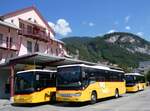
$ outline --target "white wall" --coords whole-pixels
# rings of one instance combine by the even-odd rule
[[[34,53],[34,49],[36,42],[36,40],[34,40],[30,38],[22,37],[22,41],[19,53],[19,56],[26,54],[28,54],[27,49],[27,41],[31,41],[32,43],[32,50]],[[39,45],[39,52],[44,53],[46,54],[47,52],[47,44],[45,42],[39,41],[37,42]]]

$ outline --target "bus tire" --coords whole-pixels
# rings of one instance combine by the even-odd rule
[[[115,91],[115,98],[119,98],[119,90],[117,88]]]
[[[92,91],[90,103],[93,104],[95,104],[97,101],[97,95],[96,91]]]

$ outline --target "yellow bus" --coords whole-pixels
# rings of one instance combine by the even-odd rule
[[[142,75],[138,73],[127,73],[125,74],[126,86],[126,92],[136,92],[140,90],[144,90],[146,86],[145,79],[144,75]]]
[[[18,104],[27,103],[38,103],[51,101],[55,101],[56,95],[56,81],[55,74],[56,76],[56,71],[49,70],[33,69],[34,70],[29,70],[17,72],[16,76],[15,74],[14,97],[14,103],[20,103]]]
[[[57,80],[56,88],[57,86],[56,95],[56,99],[57,101],[70,102],[81,102],[90,101],[91,105],[92,104],[96,103],[97,99],[109,97],[113,96],[117,98],[122,94],[124,94],[126,91],[125,83],[124,78],[124,72],[120,70],[112,69],[108,67],[102,66],[92,66],[81,64],[73,64],[75,65],[70,65],[58,66],[57,71]]]

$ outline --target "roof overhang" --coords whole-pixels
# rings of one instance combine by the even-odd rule
[[[9,59],[7,64],[4,65],[6,66],[11,65],[22,64],[37,65],[41,66],[45,66],[56,67],[61,65],[76,64],[83,64],[92,65],[96,65],[96,63],[89,62],[80,60],[72,59],[64,57],[53,56],[51,55],[40,53],[37,52],[37,53],[28,54],[21,56]]]
[[[18,30],[20,30],[20,28],[13,24],[3,21],[0,20],[0,25],[4,25],[3,26],[12,28]]]

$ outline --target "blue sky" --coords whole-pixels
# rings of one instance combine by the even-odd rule
[[[62,38],[68,36],[94,36],[101,35],[105,34],[109,32],[118,31],[129,32],[140,35],[142,37],[150,41],[150,0],[1,0],[0,7],[0,15],[19,9],[30,6],[35,5],[39,10],[46,20],[50,23],[57,33],[57,38]]]

